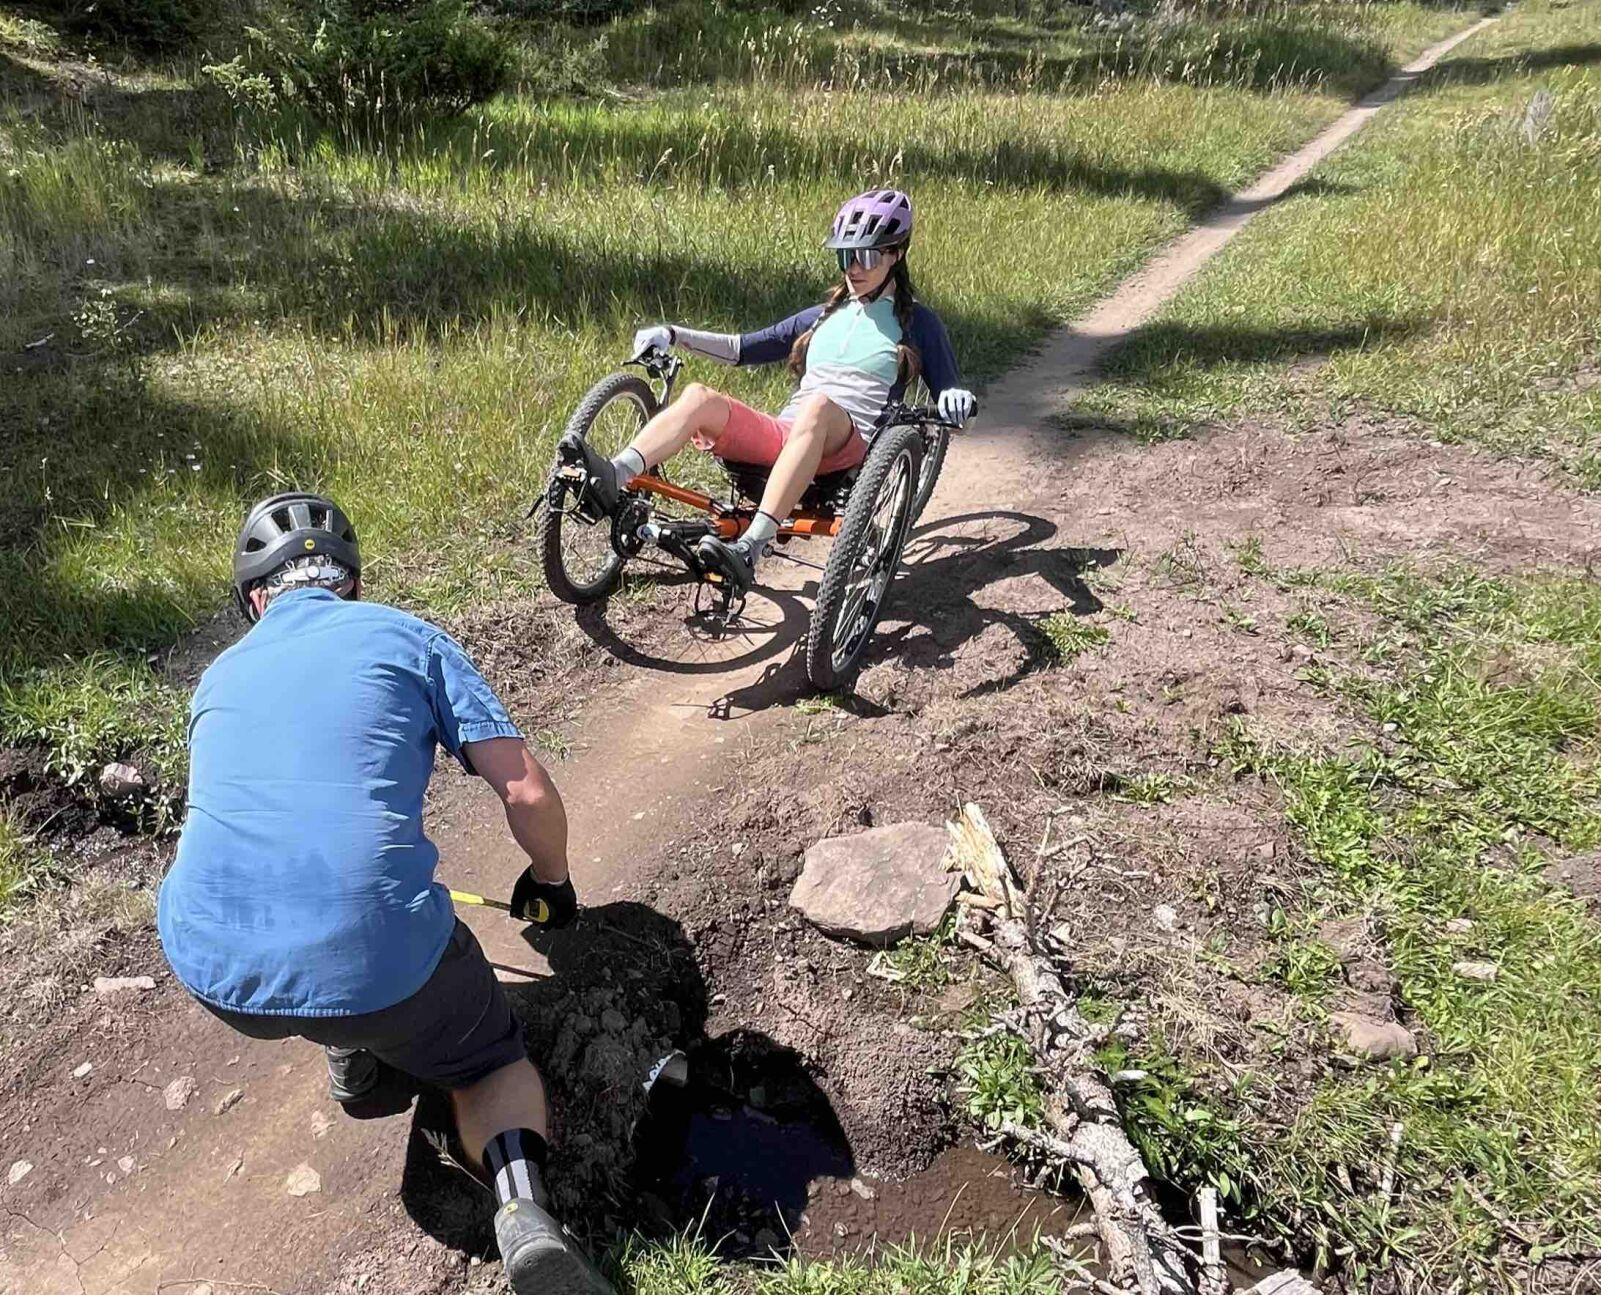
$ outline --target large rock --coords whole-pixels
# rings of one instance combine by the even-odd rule
[[[921,823],[900,823],[818,842],[806,850],[804,867],[790,894],[790,904],[826,934],[884,948],[912,934],[926,935],[935,931],[955,900],[961,877],[945,868],[948,837],[944,828]]]

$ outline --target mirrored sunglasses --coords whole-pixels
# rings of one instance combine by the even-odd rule
[[[876,269],[885,259],[888,254],[885,249],[876,249],[861,248],[857,249],[838,249],[836,253],[840,271],[848,271],[853,263],[868,271]]]

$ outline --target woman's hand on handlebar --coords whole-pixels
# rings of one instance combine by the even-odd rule
[[[661,324],[640,329],[635,333],[633,343],[633,357],[636,361],[641,358],[651,349],[670,350],[674,342],[674,331],[670,325]]]
[[[968,390],[957,388],[949,388],[938,394],[937,405],[941,417],[959,428],[977,411],[977,398]]]

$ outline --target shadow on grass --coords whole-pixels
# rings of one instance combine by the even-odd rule
[[[1586,67],[1601,64],[1601,42],[1565,44],[1532,51],[1518,52],[1495,57],[1453,58],[1433,69],[1428,75],[1428,85],[1441,88],[1456,85],[1480,85],[1504,78],[1520,76],[1573,67]]]
[[[1339,325],[1260,327],[1230,325],[1200,326],[1175,322],[1154,323],[1141,328],[1107,361],[1107,374],[1124,382],[1156,381],[1164,368],[1211,367],[1234,363],[1267,362],[1326,357],[1419,336],[1431,330],[1433,322],[1419,315],[1399,318],[1375,317]]]
[[[859,187],[864,151],[872,145],[845,129],[822,134],[725,115],[708,121],[689,112],[678,117],[618,113],[589,116],[578,122],[561,116],[520,122],[486,121],[438,125],[413,147],[418,157],[451,156],[458,174],[486,166],[568,178],[623,174],[634,178],[693,179],[722,189],[764,185],[773,173],[834,179],[843,192]],[[1033,192],[1041,189],[1170,202],[1193,216],[1217,201],[1225,191],[1206,173],[1122,162],[1031,142],[1002,138],[992,147],[930,142],[913,137],[885,148],[896,153],[899,177],[914,191],[922,181],[944,186],[957,179],[1006,191]]]

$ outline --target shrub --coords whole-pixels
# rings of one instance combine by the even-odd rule
[[[63,8],[62,23],[68,32],[97,40],[121,44],[156,53],[179,49],[192,43],[203,27],[217,16],[217,0],[72,0]]]
[[[258,27],[250,27],[248,50],[230,62],[206,69],[212,80],[234,99],[258,107],[297,102],[326,119],[368,118],[385,120],[438,113],[454,114],[495,94],[505,82],[512,66],[511,48],[500,32],[475,15],[465,0],[334,0],[325,4],[293,3],[277,10]]]

